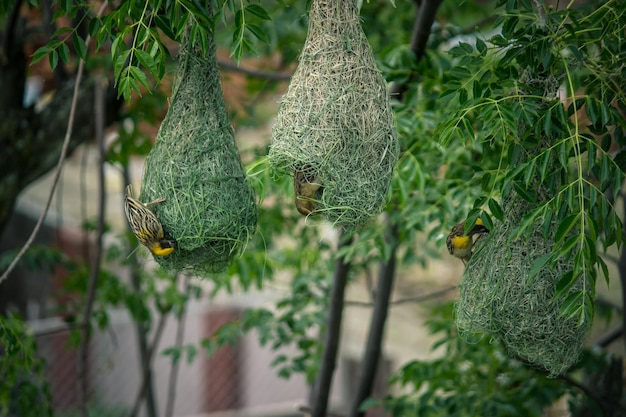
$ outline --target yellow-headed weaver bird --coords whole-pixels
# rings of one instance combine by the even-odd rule
[[[476,235],[480,235],[485,233],[489,233],[489,231],[484,225],[481,219],[479,217],[470,231],[465,235],[465,223],[461,222],[455,225],[447,236],[446,242],[447,248],[450,254],[462,260],[465,265],[472,255],[472,248],[475,242],[473,237]]]
[[[133,198],[131,185],[128,185],[126,190],[125,205],[125,213],[129,224],[132,231],[139,241],[151,251],[156,256],[166,256],[173,252],[177,246],[176,241],[165,239],[164,232],[161,224],[153,212],[147,206],[165,201],[163,197],[146,204],[137,201]]]
[[[319,193],[321,193],[323,189],[321,182],[317,176],[311,177],[300,170],[296,170],[294,173],[294,182],[295,204],[299,213],[306,216],[313,216],[319,214],[316,210],[316,204],[315,200],[319,198]]]

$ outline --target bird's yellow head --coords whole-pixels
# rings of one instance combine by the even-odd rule
[[[150,251],[156,256],[166,256],[170,254],[175,250],[176,246],[175,242],[163,239],[163,240],[154,243],[149,246]]]
[[[469,231],[467,235],[472,236],[476,234],[487,233],[489,233],[489,229],[484,225],[483,221],[479,218],[477,218],[472,228]]]

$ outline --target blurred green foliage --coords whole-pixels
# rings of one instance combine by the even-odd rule
[[[524,0],[493,3],[444,1],[432,31],[426,55],[419,62],[408,47],[416,11],[413,0],[372,0],[361,5],[364,27],[387,81],[408,85],[402,100],[393,101],[402,154],[393,177],[386,214],[399,231],[397,248],[383,237],[389,225],[379,218],[357,231],[353,244],[338,253],[334,246],[335,235],[316,219],[303,220],[294,210],[290,180],[271,178],[265,159],[267,144],[244,151],[248,174],[259,199],[259,230],[227,272],[213,277],[213,293],[246,291],[284,284],[283,294],[272,306],[248,310],[240,320],[226,325],[200,345],[173,346],[164,351],[174,361],[193,361],[201,350],[211,353],[222,344],[236,343],[243,333],[255,330],[262,344],[278,351],[274,364],[282,377],[304,372],[310,381],[315,374],[321,347],[316,335],[323,330],[330,281],[336,258],[343,255],[352,265],[352,277],[372,273],[396,249],[400,268],[426,264],[439,255],[449,227],[464,219],[481,217],[487,226],[502,219],[501,197],[512,189],[530,202],[537,200],[533,188],[538,182],[555,196],[539,205],[521,223],[515,237],[524,235],[535,222],[559,221],[557,244],[545,263],[564,257],[574,258],[575,269],[559,283],[563,294],[581,274],[594,283],[598,268],[609,278],[601,252],[622,245],[622,222],[614,208],[625,175],[625,54],[623,38],[626,16],[619,1],[589,2],[575,8],[553,9]],[[79,9],[88,10],[89,32],[98,47],[111,46],[111,65],[121,95],[127,100],[134,91],[150,92],[170,69],[173,46],[189,21],[194,20],[194,34],[200,38],[214,31],[220,46],[227,46],[236,62],[253,55],[278,57],[277,71],[292,69],[307,33],[306,1],[286,0],[275,2],[245,0],[204,3],[187,1],[135,3],[124,0],[98,17],[87,1],[59,2],[57,16],[76,16]],[[579,392],[505,357],[498,345],[484,341],[471,346],[460,341],[452,324],[450,308],[437,309],[429,329],[442,337],[436,346],[448,355],[433,361],[413,361],[402,368],[392,380],[401,393],[385,399],[386,406],[397,415],[443,416],[496,415],[540,415],[544,408],[566,393],[580,399]],[[106,267],[103,271],[91,325],[106,328],[110,307],[123,307],[148,332],[163,315],[180,316],[189,300],[206,296],[194,281],[183,288],[180,278],[142,272],[128,255],[137,247],[130,234],[108,248],[106,260],[134,268],[140,281],[133,284]],[[125,168],[133,155],[146,155],[151,139],[140,128],[141,121],[157,122],[166,98],[155,93],[129,104],[119,136],[109,150],[108,162]],[[13,351],[1,357],[10,371],[0,390],[0,406],[7,407],[6,396],[25,370],[42,367],[19,319],[11,317],[3,321],[1,341]],[[79,58],[89,58],[91,53],[73,28],[60,28],[54,39],[35,53],[33,60],[48,58],[52,67],[71,58],[70,42]],[[562,314],[586,320],[593,318],[593,300],[582,295],[568,302]],[[59,254],[35,248],[24,261],[39,269],[65,261]],[[64,290],[83,294],[88,273],[85,265],[73,265]],[[84,307],[79,302],[67,305],[66,317],[74,317]],[[250,95],[267,88],[267,82],[251,82]],[[0,15],[5,18],[12,2],[0,0]],[[280,348],[294,346],[297,354],[285,355]],[[581,363],[580,367],[599,367],[600,361]],[[288,283],[278,282],[278,274],[289,274]],[[5,252],[0,267],[13,258]]]

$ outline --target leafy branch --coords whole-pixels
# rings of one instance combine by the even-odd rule
[[[486,40],[476,39],[474,46],[463,42],[449,51],[459,64],[446,73],[447,80],[440,97],[457,108],[439,125],[440,141],[448,147],[456,137],[479,149],[489,148],[500,156],[495,170],[486,169],[481,172],[484,197],[477,199],[469,219],[479,217],[491,222],[489,212],[500,212],[497,200],[513,189],[522,198],[535,206],[521,221],[511,240],[525,236],[539,220],[545,237],[555,239],[552,253],[540,259],[536,268],[562,260],[573,260],[573,270],[563,276],[557,287],[557,297],[565,297],[561,313],[566,317],[577,317],[581,325],[593,315],[591,295],[595,287],[596,265],[608,276],[607,267],[596,251],[596,240],[602,237],[605,250],[614,244],[622,244],[622,223],[612,206],[624,180],[622,158],[614,158],[613,146],[622,146],[625,124],[617,108],[626,101],[624,85],[615,79],[617,58],[623,46],[609,42],[610,48],[598,44],[597,31],[610,38],[623,36],[616,33],[624,17],[610,6],[587,17],[580,9],[542,10],[539,18],[528,1],[506,2],[506,11],[496,21],[502,32]],[[582,291],[567,295],[576,282],[583,281]],[[559,97],[560,91],[564,92],[567,102]],[[600,72],[593,68],[608,68]]]

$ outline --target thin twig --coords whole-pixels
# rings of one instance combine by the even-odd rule
[[[618,340],[623,335],[624,329],[624,324],[620,323],[605,333],[599,336],[595,341],[593,345],[604,349],[614,342]]]
[[[545,29],[547,26],[547,20],[543,6],[542,2],[541,2],[537,0],[533,0],[533,4],[534,3],[537,10],[538,15],[539,19],[539,22],[537,26],[542,29]]]
[[[594,401],[602,410],[602,415],[606,416],[613,415],[608,413],[609,409],[609,406],[598,393],[586,385],[577,381],[573,378],[567,374],[563,374],[558,376],[558,378],[570,385],[576,388],[582,392],[588,397]]]
[[[94,260],[91,263],[87,292],[85,309],[82,324],[82,337],[80,349],[78,372],[78,378],[80,397],[80,403],[81,413],[83,417],[88,417],[87,400],[88,402],[88,377],[87,373],[90,332],[90,319],[92,314],[101,262],[103,249],[103,236],[105,229],[105,212],[106,202],[104,166],[105,162],[104,127],[105,120],[104,109],[104,94],[102,82],[95,83],[95,112],[96,140],[98,144],[98,219],[96,235]]]
[[[605,297],[599,295],[598,297],[597,295],[594,301],[596,305],[598,305],[612,309],[620,313],[624,312],[623,311],[623,307],[617,303]]]
[[[168,385],[168,392],[166,406],[165,417],[172,417],[173,415],[176,396],[177,381],[180,367],[180,357],[172,365]],[[185,302],[182,304],[182,308],[177,319],[178,322],[176,335],[175,346],[178,348],[182,347],[184,339],[186,314],[186,309],[190,291],[189,279],[188,275],[183,277],[184,283]]]
[[[72,134],[78,98],[78,94],[84,69],[84,60],[79,60],[75,82],[66,132],[60,156],[56,168],[54,172],[52,185],[44,208],[31,234],[19,252],[9,266],[0,277],[0,284],[7,279],[8,275],[11,273],[33,243],[35,238],[39,232],[48,212],[62,171],[62,167],[66,158]],[[101,16],[109,2],[103,2],[98,12],[97,17]],[[91,38],[89,35],[84,42],[88,48]]]
[[[416,303],[429,300],[434,298],[438,298],[443,296],[457,288],[456,286],[452,286],[447,288],[429,293],[412,297],[403,298],[398,300],[392,301],[389,303],[391,307],[398,305],[412,303]],[[345,306],[358,307],[363,307],[370,308],[374,306],[374,302],[367,302],[361,301],[349,300],[345,302]]]
[[[146,365],[143,370],[142,379],[139,391],[136,395],[134,405],[128,417],[136,417],[138,414],[142,398],[143,398],[150,379],[150,375],[152,360],[155,352],[159,344],[167,317],[167,313],[160,313],[159,321],[153,340],[148,349],[146,361]]]
[[[218,60],[218,66],[222,69],[242,73],[249,76],[266,80],[279,82],[284,81],[289,81],[293,74],[277,72],[254,69],[250,68],[242,67],[233,62],[225,60]]]

